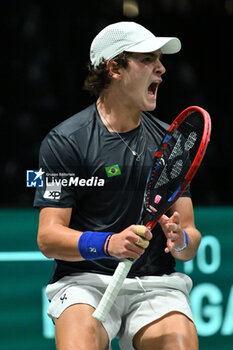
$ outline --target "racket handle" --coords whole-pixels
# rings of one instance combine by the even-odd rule
[[[125,259],[119,263],[114,273],[110,282],[103,295],[101,300],[93,314],[93,317],[102,322],[106,320],[107,315],[111,308],[119,292],[128,273],[133,263],[133,261],[126,259]]]

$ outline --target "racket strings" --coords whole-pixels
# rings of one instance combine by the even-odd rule
[[[161,174],[154,187],[155,189],[162,186],[163,185],[168,183],[169,181],[167,170],[167,166],[165,163],[164,169],[163,169]],[[154,180],[155,182],[155,177]]]
[[[186,151],[189,151],[194,145],[197,139],[197,133],[193,131],[189,134],[187,141],[186,141],[184,146]]]
[[[177,130],[173,130],[173,132],[165,136],[166,143],[163,144],[160,150],[161,151],[161,157],[156,159],[152,170],[150,174],[150,178],[148,182],[145,198],[145,205],[146,213],[144,217],[144,221],[147,220],[155,219],[156,213],[161,212],[162,208],[168,201],[170,202],[176,198],[176,194],[180,191],[182,185],[185,181],[185,177],[191,166],[198,151],[202,138],[204,123],[202,114],[198,112],[194,112],[189,115],[180,125]],[[151,206],[157,210],[154,212],[150,209]]]
[[[174,179],[179,175],[182,169],[183,164],[183,160],[182,159],[178,159],[180,160],[177,160],[172,169],[170,175],[171,178]]]
[[[183,154],[183,151],[181,147],[181,141],[182,135],[180,135],[171,153],[169,157],[169,159],[173,159],[178,156]]]

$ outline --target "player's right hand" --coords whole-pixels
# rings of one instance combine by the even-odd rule
[[[108,247],[108,252],[110,256],[113,256],[121,259],[126,258],[138,259],[144,252],[150,241],[152,237],[152,234],[150,230],[144,226],[140,225],[131,225],[124,230],[117,234],[113,234],[110,240]]]

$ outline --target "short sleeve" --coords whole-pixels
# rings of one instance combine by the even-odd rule
[[[54,130],[52,130],[43,141],[40,148],[39,161],[39,167],[44,172],[43,177],[43,186],[37,188],[34,201],[34,207],[38,208],[41,207],[59,207],[63,208],[70,207],[76,207],[81,195],[81,190],[77,192],[77,185],[75,188],[75,182],[77,178],[82,178],[83,176],[79,149],[77,143],[72,140],[72,139],[58,133]]]

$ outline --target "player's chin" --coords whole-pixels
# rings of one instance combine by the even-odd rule
[[[156,100],[152,101],[154,102],[151,101],[146,103],[145,106],[144,111],[153,111],[156,107]]]

